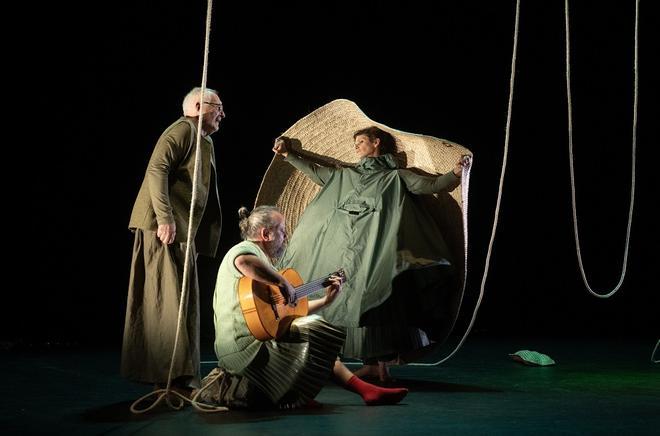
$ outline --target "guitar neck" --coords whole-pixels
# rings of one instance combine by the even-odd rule
[[[335,273],[329,275],[307,283],[298,287],[294,288],[296,297],[297,299],[305,297],[313,293],[323,289],[329,285],[328,281],[331,276]]]

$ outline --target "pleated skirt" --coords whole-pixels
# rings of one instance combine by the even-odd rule
[[[294,319],[288,334],[281,339],[263,342],[256,356],[240,373],[269,398],[273,405],[281,407],[298,407],[307,403],[316,396],[331,374],[333,366],[345,339],[345,333],[316,315]]]

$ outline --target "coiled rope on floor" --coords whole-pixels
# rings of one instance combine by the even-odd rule
[[[211,412],[228,411],[226,407],[213,406],[197,402],[197,399],[204,390],[213,384],[213,380],[197,392],[191,399],[171,389],[172,376],[182,323],[184,318],[183,309],[187,307],[188,295],[188,287],[189,265],[193,228],[194,206],[197,196],[198,170],[201,158],[200,150],[202,126],[202,111],[204,96],[206,91],[212,8],[213,0],[207,0],[204,55],[202,79],[200,94],[200,111],[198,119],[193,177],[193,187],[189,213],[188,229],[183,274],[183,280],[178,313],[177,326],[166,388],[154,390],[134,401],[130,407],[131,413],[140,414],[152,410],[164,401],[171,409],[178,410],[183,408],[186,403],[190,403],[197,410],[203,412]],[[141,409],[137,406],[145,400],[154,396],[158,397],[150,405]]]
[[[624,253],[621,272],[619,281],[613,289],[604,294],[599,293],[593,290],[588,281],[583,263],[579,235],[577,212],[573,149],[573,135],[570,58],[570,43],[569,0],[565,0],[566,80],[568,123],[568,137],[571,189],[573,226],[577,257],[579,268],[583,282],[588,292],[592,295],[599,298],[609,298],[619,290],[624,281],[626,273],[635,196],[636,162],[636,152],[638,100],[638,34],[639,12],[639,0],[636,0],[635,10],[634,43],[634,89],[633,110],[631,164],[631,180],[630,201],[626,234]]]

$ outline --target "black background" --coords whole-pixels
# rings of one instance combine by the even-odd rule
[[[121,344],[132,240],[127,223],[151,150],[162,130],[180,115],[182,96],[201,81],[206,3],[199,1],[159,2],[87,2],[14,15],[26,31],[15,35],[17,42],[29,32],[34,42],[13,44],[20,73],[6,83],[7,91],[26,107],[10,116],[11,150],[5,167],[12,209],[19,208],[7,228],[10,244],[2,339],[14,343]],[[208,86],[219,90],[228,116],[214,136],[220,171],[219,190],[225,218],[219,257],[239,239],[235,212],[240,205],[251,206],[271,157],[272,140],[305,114],[336,98],[350,98],[371,118],[396,129],[449,139],[466,146],[475,154],[470,193],[470,261],[464,312],[455,334],[463,332],[479,291],[493,219],[502,163],[513,38],[515,1],[401,2],[387,7],[379,2],[231,2],[216,2],[213,13]],[[588,295],[579,276],[572,230],[565,81],[563,1],[523,1],[509,155],[498,228],[483,303],[475,326],[476,333],[590,335],[653,338],[658,335],[657,174],[657,74],[652,64],[659,50],[653,31],[658,21],[643,1],[640,19],[640,79],[636,198],[627,275],[620,292],[605,301]],[[582,250],[589,280],[597,290],[611,289],[620,277],[630,196],[633,89],[634,1],[573,1],[571,19],[576,181]],[[212,342],[212,288],[219,259],[200,259],[203,341]],[[8,176],[12,168],[21,176]]]

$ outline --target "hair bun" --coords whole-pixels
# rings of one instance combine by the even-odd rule
[[[248,218],[250,214],[249,210],[245,207],[240,207],[238,211],[238,215],[241,220],[244,219]]]

